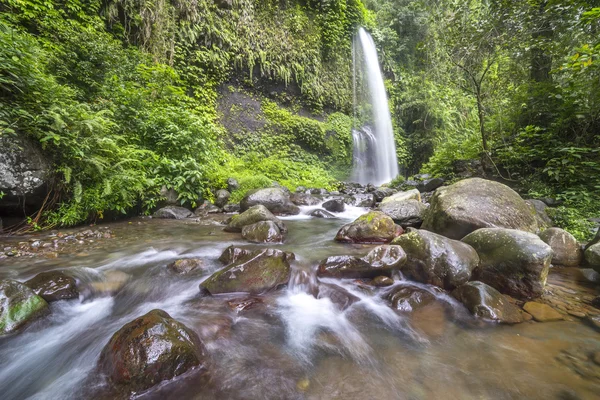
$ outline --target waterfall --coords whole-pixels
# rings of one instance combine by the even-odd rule
[[[353,153],[353,170],[352,179],[357,182],[363,184],[373,183],[379,185],[389,182],[399,174],[393,130],[386,91],[374,41],[371,36],[364,28],[360,28],[353,42],[353,73],[354,121],[355,127],[352,132],[354,148]],[[359,120],[361,127],[356,127]]]

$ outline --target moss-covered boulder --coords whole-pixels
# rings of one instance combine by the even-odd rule
[[[270,221],[274,222],[282,233],[286,233],[287,231],[285,224],[263,205],[256,205],[237,215],[232,216],[224,230],[228,232],[242,232],[243,227],[263,221]]]
[[[193,368],[207,368],[207,353],[196,333],[172,318],[163,310],[153,310],[148,313],[126,324],[113,335],[100,354],[99,366],[111,382],[130,391],[142,391],[164,381],[180,375]]]
[[[344,225],[338,232],[335,238],[336,241],[348,243],[388,243],[403,232],[402,228],[394,223],[390,217],[381,211],[372,211],[363,215],[351,223]]]
[[[365,261],[370,264],[374,268],[380,268],[383,270],[390,270],[399,269],[407,262],[407,256],[402,247],[395,245],[381,245],[371,250],[363,259]]]
[[[519,308],[511,303],[505,296],[490,286],[478,281],[471,281],[455,289],[451,294],[456,299],[460,302],[474,315],[481,318],[497,322],[509,324],[516,324],[524,321],[523,315]]]
[[[548,228],[539,235],[540,239],[550,246],[552,248],[553,254],[551,263],[554,265],[560,265],[570,267],[576,267],[582,262],[583,256],[583,252],[580,245],[575,237],[565,230],[558,228]]]
[[[470,246],[462,242],[450,239],[432,232],[410,228],[408,232],[395,239],[392,244],[401,246],[407,255],[407,262],[401,270],[407,277],[419,282],[430,284],[451,290],[469,281],[472,273],[479,263],[479,258],[475,250]]]
[[[241,259],[249,256],[253,252],[250,250],[238,247],[232,245],[226,248],[219,258],[219,261],[223,263],[224,265],[228,265],[233,263]]]
[[[477,252],[480,258],[480,264],[473,274],[473,279],[486,283],[503,293],[521,299],[537,298],[541,295],[546,282],[552,255],[552,249],[535,234],[512,229],[496,228],[484,228],[469,234],[462,241],[472,246]]]
[[[242,237],[250,242],[259,243],[282,243],[284,239],[284,236],[275,222],[271,221],[262,221],[251,225],[244,226],[242,230]]]
[[[32,289],[21,283],[15,280],[0,280],[0,336],[14,332],[20,328],[49,312],[48,303],[41,297],[35,294]]]
[[[431,206],[425,216],[422,228],[450,238],[459,240],[468,234],[478,229],[492,227],[517,229],[534,233],[538,231],[538,226],[535,214],[532,210],[518,194],[507,186],[500,183],[479,178],[472,178],[461,181],[449,186],[440,188],[435,192],[430,202]]]
[[[400,286],[391,289],[384,297],[390,304],[392,308],[398,311],[409,313],[429,305],[436,301],[436,297],[434,293],[423,288],[412,286]]]
[[[289,194],[283,188],[271,187],[273,188],[258,189],[249,191],[240,203],[241,211],[245,211],[256,205],[263,205],[270,211],[275,214],[290,215],[295,215],[300,213],[300,208],[291,202]]]
[[[394,222],[404,228],[411,227],[420,227],[428,207],[420,201],[412,199],[407,200],[389,201],[381,204],[378,209],[392,218]]]
[[[331,256],[321,262],[318,267],[317,274],[320,277],[347,278],[373,278],[380,275],[389,275],[393,269],[387,265],[381,264],[374,266],[364,260],[354,256]]]
[[[40,296],[48,302],[78,298],[79,296],[79,292],[77,288],[76,281],[73,277],[67,275],[59,271],[51,271],[38,274],[33,278],[25,282],[25,285],[32,289],[34,293]]]
[[[253,294],[257,294],[269,291],[288,283],[290,275],[290,266],[289,262],[293,259],[293,255],[276,249],[261,249],[246,254],[240,257],[234,262],[221,270],[216,272],[200,284],[201,291],[213,294],[239,292],[248,292]]]
[[[203,269],[207,266],[204,260],[199,258],[188,258],[186,259],[180,259],[173,262],[167,265],[168,269],[175,273],[185,275],[183,274],[188,274],[194,271]]]
[[[584,254],[587,265],[594,269],[596,271],[600,273],[600,243],[596,243],[586,249]]]

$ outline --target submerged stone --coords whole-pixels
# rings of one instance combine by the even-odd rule
[[[78,298],[79,294],[75,279],[59,271],[51,271],[38,274],[33,278],[25,282],[25,285],[32,289],[34,293],[40,296],[48,302]]]
[[[565,319],[562,315],[553,308],[546,304],[535,302],[527,302],[523,307],[525,311],[532,315],[534,320],[541,322],[546,322],[559,321]]]
[[[394,223],[390,217],[379,211],[372,211],[363,215],[351,223],[343,226],[338,232],[335,239],[336,241],[350,243],[388,243],[403,232],[402,228]]]
[[[424,307],[433,303],[436,301],[436,296],[428,290],[414,286],[403,286],[401,287],[393,288],[384,298],[389,301],[393,309],[399,311],[408,313]]]
[[[520,323],[524,321],[523,315],[518,307],[508,301],[508,299],[492,287],[482,282],[476,281],[471,281],[455,289],[451,294],[456,299],[464,305],[474,315],[478,317],[502,323],[513,324]]]
[[[41,297],[35,294],[32,289],[17,281],[7,279],[0,281],[0,336],[14,332],[31,322],[49,312],[48,303]]]

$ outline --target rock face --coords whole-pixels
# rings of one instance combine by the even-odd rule
[[[231,195],[229,191],[223,189],[216,191],[215,198],[215,205],[220,208],[223,208],[228,202]]]
[[[319,204],[321,200],[315,197],[310,194],[304,193],[294,193],[290,195],[290,201],[295,204],[299,206],[311,206]]]
[[[21,215],[24,209],[26,214],[30,214],[41,207],[48,190],[47,185],[50,173],[50,166],[44,157],[42,152],[33,142],[23,136],[3,134],[0,138],[0,192],[4,192],[4,196],[0,201],[0,215]]]
[[[274,215],[263,205],[256,205],[238,215],[234,215],[225,229],[225,231],[232,232],[242,232],[243,227],[263,221],[270,221],[274,222],[282,233],[286,233],[287,229],[283,222]]]
[[[124,386],[131,391],[143,391],[161,382],[182,374],[194,367],[206,368],[207,362],[206,351],[197,334],[179,322],[171,318],[164,310],[153,310],[148,313],[128,323],[115,333],[102,351],[99,360],[99,367],[108,377],[110,381],[117,385]]]
[[[499,292],[490,286],[478,281],[472,281],[458,287],[450,294],[464,305],[474,315],[478,317],[502,323],[513,324],[519,323],[525,321],[519,308],[511,303]]]
[[[183,207],[175,206],[168,206],[160,209],[155,212],[153,216],[154,218],[169,219],[183,219],[188,218],[193,216],[193,213],[189,210]]]
[[[404,286],[402,287],[394,288],[384,297],[391,305],[393,309],[403,312],[412,312],[418,309],[426,306],[436,301],[436,296],[429,291],[425,289],[414,286]]]
[[[549,216],[547,215],[546,210],[548,206],[542,201],[534,199],[528,199],[530,200],[525,200],[525,202],[535,214],[539,229],[543,230],[553,226],[553,223]]]
[[[414,200],[421,201],[421,195],[418,189],[412,189],[411,190],[399,192],[394,194],[391,196],[385,198],[380,202],[383,204],[390,202],[404,201],[409,200]]]
[[[385,214],[379,211],[372,211],[363,215],[353,222],[342,227],[338,232],[335,239],[336,241],[350,243],[388,243],[403,232],[401,227],[395,224],[393,220]]]
[[[363,259],[365,261],[375,268],[380,268],[387,270],[399,269],[407,262],[407,256],[402,247],[395,245],[383,245],[375,248],[368,253]]]
[[[597,243],[591,246],[586,249],[584,254],[586,262],[590,266],[596,271],[600,273],[600,243]]]
[[[172,271],[179,274],[187,274],[193,271],[201,269],[205,267],[204,260],[197,258],[190,258],[188,259],[183,259],[177,260],[167,265],[167,268]]]
[[[336,216],[329,212],[325,210],[321,209],[315,209],[309,213],[309,215],[316,218],[330,219],[334,219],[337,217]]]
[[[472,271],[479,265],[479,258],[475,250],[467,244],[427,231],[410,228],[408,232],[395,239],[392,244],[401,246],[407,254],[407,262],[402,269],[406,276],[419,282],[430,284],[451,290],[467,282],[471,277]]]
[[[275,222],[271,221],[261,221],[254,224],[244,226],[242,230],[242,237],[250,242],[259,243],[280,243],[284,241],[284,236]]]
[[[537,232],[538,228],[535,216],[530,208],[519,195],[507,186],[499,183],[478,178],[470,178],[437,190],[431,199],[431,205],[423,223],[422,228],[445,236],[450,238],[459,240],[468,234],[480,228],[506,228],[517,229],[529,232]]]
[[[275,214],[295,215],[300,213],[300,209],[294,204],[290,200],[289,194],[281,188],[267,188],[263,189],[252,190],[247,193],[240,203],[241,211],[245,211],[254,206],[259,204],[265,206],[270,211]]]
[[[545,285],[552,256],[552,249],[537,236],[530,233],[512,229],[494,228],[486,228],[475,231],[462,240],[473,247],[477,252],[480,258],[480,264],[473,274],[473,279],[481,281],[493,287],[503,293],[522,299],[536,298],[540,296]]]
[[[581,247],[573,235],[560,228],[549,228],[540,234],[539,236],[541,240],[550,246],[553,252],[552,261],[551,261],[553,265],[561,265],[569,267],[576,267],[582,262],[583,254]]]
[[[47,302],[51,302],[61,300],[73,299],[79,297],[79,293],[77,288],[75,279],[59,271],[50,271],[41,273],[24,283],[27,286],[32,289],[34,293],[43,298]]]
[[[44,299],[37,295],[28,287],[14,280],[2,280],[0,283],[0,336],[17,331],[20,328],[39,317],[48,313],[48,304]]]
[[[379,206],[379,210],[383,212],[392,218],[394,222],[404,228],[409,227],[418,227],[422,224],[424,216],[428,208],[421,202],[417,200],[402,200],[400,201],[390,201],[383,203]]]
[[[381,264],[377,266],[373,266],[364,260],[353,256],[332,256],[321,262],[318,267],[317,274],[320,277],[347,278],[373,278],[382,275],[389,275],[393,269],[387,265]]]
[[[333,199],[323,203],[322,207],[326,210],[330,212],[343,212],[345,209],[345,204],[343,200],[344,199]]]
[[[231,264],[211,276],[199,285],[203,289],[211,294],[238,292],[248,292],[254,294],[262,293],[276,288],[281,285],[287,284],[290,276],[290,266],[289,262],[293,259],[293,255],[279,250],[271,249],[261,249],[241,255]]]

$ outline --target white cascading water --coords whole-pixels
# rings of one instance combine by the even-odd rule
[[[352,179],[359,183],[380,185],[388,182],[395,178],[399,172],[391,118],[386,91],[374,41],[371,36],[364,28],[360,28],[353,44],[354,92],[354,105],[355,115],[358,108],[357,92],[356,88],[361,80],[360,87],[364,87],[367,92],[365,96],[361,96],[368,105],[364,111],[369,114],[366,118],[367,123],[360,128],[353,129],[353,172]]]

